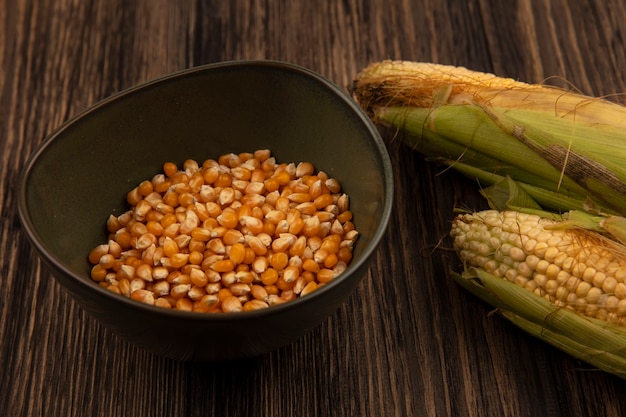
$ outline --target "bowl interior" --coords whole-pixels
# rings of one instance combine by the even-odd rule
[[[141,181],[159,173],[165,160],[181,163],[189,158],[201,161],[231,152],[249,152],[268,147],[279,162],[309,161],[340,181],[350,197],[355,224],[361,233],[352,264],[357,263],[384,226],[390,210],[391,170],[385,149],[374,127],[347,95],[326,80],[302,68],[282,63],[262,61],[217,64],[185,71],[133,88],[99,103],[67,123],[51,135],[31,160],[25,174],[20,211],[29,235],[45,258],[83,280],[90,281],[86,256],[90,249],[105,240],[105,221],[109,214],[119,214],[127,209],[124,199],[126,193]]]

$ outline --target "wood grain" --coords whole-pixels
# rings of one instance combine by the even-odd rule
[[[626,6],[622,0],[545,1],[450,0],[234,1],[152,1],[0,0],[0,258],[0,408],[8,416],[290,416],[618,416],[626,414],[625,381],[595,370],[521,332],[450,281],[447,270],[458,265],[446,235],[454,206],[483,206],[472,182],[430,163],[386,136],[395,171],[395,214],[372,267],[358,289],[329,320],[293,345],[252,360],[213,364],[182,363],[154,357],[122,341],[85,314],[40,266],[21,229],[16,211],[16,187],[26,159],[52,130],[80,111],[115,92],[178,70],[217,61],[245,59],[278,59],[304,65],[347,89],[356,73],[373,60],[406,59],[461,65],[527,81],[571,85],[588,94],[607,95],[623,103],[620,93],[626,91]]]

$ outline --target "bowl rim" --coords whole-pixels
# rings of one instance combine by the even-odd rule
[[[143,310],[147,313],[191,320],[227,322],[243,320],[280,314],[284,311],[312,301],[330,291],[348,276],[370,260],[387,230],[393,207],[394,187],[393,172],[390,158],[383,140],[374,124],[359,105],[343,90],[336,84],[317,72],[297,64],[276,60],[256,60],[230,60],[211,63],[188,68],[169,73],[124,89],[96,102],[75,114],[49,133],[28,158],[18,183],[18,214],[24,231],[42,261],[53,264],[78,285],[100,293],[116,302],[126,303],[131,308]],[[27,185],[32,171],[39,158],[53,142],[75,123],[87,116],[129,95],[137,94],[158,84],[199,73],[231,68],[244,68],[261,68],[292,72],[318,83],[351,109],[367,129],[381,159],[384,176],[384,193],[381,219],[369,244],[364,250],[358,260],[350,262],[346,270],[337,278],[305,297],[300,298],[272,307],[253,311],[212,314],[167,309],[138,302],[126,297],[121,297],[97,285],[90,279],[71,270],[65,263],[49,250],[38,234],[30,217],[27,201]]]

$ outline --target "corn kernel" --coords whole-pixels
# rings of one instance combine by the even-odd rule
[[[240,264],[244,261],[245,257],[245,249],[246,249],[242,243],[236,243],[230,247],[229,256],[229,257],[232,261],[235,264]]]
[[[265,302],[261,300],[255,299],[248,301],[244,304],[243,303],[242,311],[253,311],[269,307],[269,305]]]
[[[232,295],[232,296],[225,298],[222,302],[222,311],[225,312],[237,312],[242,311],[243,306],[242,305],[241,301],[236,296]]]
[[[214,263],[211,267],[211,269],[217,272],[229,272],[234,270],[235,266],[234,262],[230,259],[224,259]]]
[[[288,264],[288,255],[284,252],[277,252],[279,253],[274,253],[270,255],[269,263],[274,269],[279,271],[284,269]]]

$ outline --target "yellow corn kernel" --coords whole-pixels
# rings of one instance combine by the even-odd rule
[[[220,215],[218,215],[216,219],[217,219],[220,225],[228,229],[233,229],[237,227],[239,220],[237,214],[232,208],[227,208],[222,211]]]
[[[140,250],[144,250],[155,244],[157,240],[156,236],[151,233],[147,232],[137,238],[134,245],[135,248]]]
[[[120,294],[129,297],[131,296],[130,279],[126,278],[121,278],[117,280],[116,286],[118,287]]]
[[[224,312],[237,312],[242,311],[243,307],[243,306],[239,298],[233,295],[232,295],[222,300],[221,304],[223,313]]]
[[[252,194],[259,195],[265,193],[266,189],[266,183],[263,181],[250,181],[245,188],[243,192],[248,195]]]
[[[205,289],[203,287],[192,285],[187,294],[188,299],[195,301],[199,301],[206,293]]]
[[[307,240],[305,236],[299,236],[291,245],[289,248],[288,253],[289,251],[289,256],[294,257],[294,256],[303,257],[307,246]]]
[[[305,296],[308,294],[309,294],[318,288],[318,284],[314,281],[311,281],[306,284],[300,293],[300,296]]]
[[[169,295],[170,291],[170,284],[169,282],[165,280],[160,280],[162,281],[157,282],[152,285],[151,290],[155,295],[159,297],[167,295]]]
[[[264,231],[264,225],[263,221],[255,217],[251,216],[243,216],[240,220],[241,225],[247,228],[249,232],[255,235]]]
[[[151,291],[143,289],[137,289],[130,294],[130,298],[136,301],[151,305],[154,305],[155,299],[154,300],[154,295]]]
[[[191,251],[189,254],[188,263],[194,265],[201,265],[202,261],[203,261],[204,257],[203,253],[199,251]]]
[[[160,298],[156,298],[154,302],[154,305],[161,308],[172,308],[172,306],[168,299],[167,299],[163,297],[158,297]]]
[[[326,268],[332,269],[339,261],[337,254],[329,254],[324,258],[323,262],[323,266]]]
[[[253,311],[269,307],[269,304],[261,300],[255,299],[248,301],[244,304],[243,303],[242,311]]]
[[[272,250],[276,252],[284,252],[288,250],[292,244],[296,242],[297,239],[295,235],[288,233],[282,233],[280,237],[274,240],[271,245]]]
[[[229,187],[232,183],[232,177],[227,173],[219,173],[217,177],[217,178],[213,184],[214,187],[220,187],[224,188]]]
[[[192,301],[186,298],[179,298],[178,300],[177,298],[175,305],[175,309],[182,311],[191,311],[193,310],[193,306]]]
[[[222,272],[221,275],[221,282],[224,287],[229,287],[235,283],[237,282],[237,280],[236,271],[232,271]]]
[[[326,268],[322,268],[317,274],[317,281],[321,283],[326,283],[331,282],[334,277],[335,276],[333,270],[331,269]]]
[[[148,221],[146,224],[146,228],[148,233],[156,237],[161,236],[164,232],[165,229],[160,221],[152,220],[153,221]]]
[[[168,275],[167,281],[172,285],[186,284],[190,284],[191,282],[190,276],[191,275],[182,273],[180,270],[171,271],[173,272]]]
[[[289,282],[285,281],[283,277],[279,277],[275,285],[276,285],[281,292],[286,290],[290,290],[294,287],[295,283],[295,281],[291,281]]]
[[[229,286],[229,288],[234,296],[238,296],[247,295],[250,293],[250,285],[243,283],[238,282]]]
[[[236,243],[230,247],[229,256],[230,260],[231,259],[234,264],[240,264],[244,261],[246,253],[245,252],[245,246],[241,243]]]
[[[192,239],[194,239],[203,242],[207,242],[210,240],[211,236],[211,231],[208,229],[204,227],[194,227],[191,231],[190,235]]]
[[[141,264],[136,268],[135,272],[135,276],[136,276],[144,281],[149,281],[149,282],[153,281],[153,268],[148,264]]]
[[[244,243],[245,241],[244,235],[241,231],[234,229],[227,229],[222,237],[222,239],[225,245],[233,246],[234,245],[238,243]]]
[[[138,187],[136,187],[127,193],[126,199],[128,203],[132,206],[136,205],[142,198],[142,196],[139,191]]]
[[[346,210],[346,211],[341,212],[337,215],[336,219],[342,223],[344,223],[348,221],[351,221],[353,216],[352,212],[350,210]]]
[[[267,257],[263,256],[258,256],[252,261],[251,265],[251,269],[258,274],[263,274],[261,273],[265,272],[269,265],[269,261]]]
[[[289,201],[300,204],[301,203],[310,202],[311,198],[310,194],[306,192],[295,192],[288,195],[287,198]]]
[[[216,254],[221,255],[225,254],[226,252],[226,246],[224,242],[221,238],[214,238],[210,240],[209,240],[206,246],[206,248]]]
[[[315,273],[319,272],[320,268],[320,265],[313,259],[306,259],[303,261],[302,268],[303,270]]]
[[[106,222],[106,227],[108,232],[113,233],[114,233],[122,227],[117,217],[113,215],[109,215],[109,216]]]
[[[337,235],[330,235],[323,239],[320,246],[320,250],[325,250],[329,254],[338,252],[341,240],[341,236]]]
[[[230,259],[224,259],[214,263],[211,265],[211,269],[217,272],[229,272],[234,270],[235,266],[234,262]]]
[[[334,202],[333,196],[330,194],[322,194],[316,198],[313,202],[317,210],[322,210],[324,209],[328,206],[333,204]]]
[[[146,281],[145,281],[140,278],[133,278],[133,279],[129,281],[129,288],[131,293],[139,289],[146,289]]]
[[[205,311],[212,311],[216,309],[219,304],[219,300],[216,294],[205,294],[199,301],[199,305],[201,305]]]
[[[190,280],[192,284],[199,287],[203,287],[207,285],[209,281],[207,274],[201,269],[199,268],[193,268],[190,272],[189,274]]]
[[[170,178],[174,176],[174,175],[178,173],[178,169],[177,165],[172,162],[165,162],[162,168],[163,172],[166,176]]]
[[[170,267],[175,268],[180,268],[184,265],[187,264],[189,258],[189,254],[183,253],[176,253],[169,257],[169,263]]]
[[[256,259],[257,255],[251,248],[247,247],[245,249],[245,255],[243,260],[243,264],[250,265]]]
[[[283,270],[283,274],[282,278],[285,282],[290,284],[292,283],[299,277],[300,273],[300,268],[296,266],[288,266]]]
[[[266,288],[262,285],[257,284],[253,284],[250,288],[250,294],[253,298],[258,300],[265,301],[267,300],[268,294]]]
[[[280,296],[283,300],[287,301],[291,301],[295,299],[296,297],[296,295],[292,288],[288,288],[288,289],[281,290]]]
[[[268,296],[268,300],[267,302],[270,306],[274,306],[282,304],[288,301],[282,298],[277,294],[271,294]]]
[[[90,274],[92,279],[97,282],[101,282],[104,280],[107,273],[107,269],[103,267],[99,264],[97,264],[92,267]]]
[[[112,268],[115,263],[115,258],[112,254],[108,253],[104,254],[104,256],[103,254],[97,262],[100,266],[102,266],[105,270],[108,269]]]
[[[166,229],[173,224],[177,223],[177,219],[175,214],[172,211],[171,213],[167,213],[161,218],[160,223],[164,230]]]
[[[170,237],[166,237],[162,245],[163,249],[163,252],[164,256],[168,257],[172,256],[177,253],[179,253],[180,250],[177,243],[171,238]]]
[[[191,288],[191,284],[178,284],[172,286],[170,292],[170,296],[177,300],[186,296]]]
[[[288,233],[290,233],[294,235],[299,235],[300,233],[303,229],[305,224],[305,220],[298,216],[298,217],[294,218],[289,224]]]
[[[188,247],[188,245],[191,240],[191,238],[189,235],[180,233],[176,236],[172,238],[176,243],[179,249],[189,248]]]
[[[304,224],[302,230],[302,234],[308,237],[317,236],[321,229],[321,222],[317,216],[313,216],[304,220]]]
[[[269,262],[273,269],[280,271],[284,269],[288,264],[289,259],[287,254],[284,252],[277,252],[279,253],[274,253],[270,255]]]
[[[351,261],[353,254],[352,249],[348,247],[341,247],[337,253],[337,260],[345,263],[349,263]]]
[[[244,238],[246,243],[250,249],[254,251],[257,256],[264,256],[267,252],[267,248],[258,236],[246,235]]]
[[[278,271],[278,270],[272,267],[264,270],[261,274],[261,281],[265,286],[269,286],[275,284],[277,281],[279,276]]]
[[[203,179],[204,180],[206,185],[207,184],[214,185],[214,184],[217,180],[219,175],[220,175],[219,169],[216,167],[211,167],[203,169],[202,173]]]

